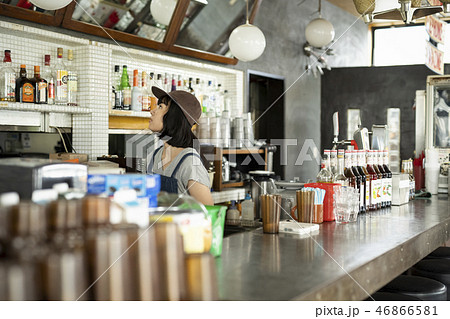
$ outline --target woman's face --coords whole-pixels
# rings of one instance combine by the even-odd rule
[[[163,128],[163,118],[166,113],[167,113],[169,106],[163,103],[160,103],[155,109],[150,112],[151,116],[149,120],[149,129],[154,132],[161,132]]]

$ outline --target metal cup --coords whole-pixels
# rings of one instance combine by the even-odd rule
[[[279,232],[279,225],[281,210],[281,202],[282,198],[281,195],[268,194],[262,195],[260,197],[262,216],[263,222],[263,233],[271,233],[275,234]]]
[[[208,253],[201,254],[187,254],[185,257],[187,292],[187,296],[188,300],[197,301],[205,301],[218,300],[218,292],[216,272],[214,259],[212,255]]]

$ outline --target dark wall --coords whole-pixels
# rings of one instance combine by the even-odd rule
[[[413,157],[415,133],[415,114],[413,108],[416,90],[426,90],[426,76],[435,74],[422,64],[413,66],[376,67],[334,68],[322,77],[321,88],[321,142],[322,148],[330,148],[333,139],[332,120],[332,115],[335,111],[339,111],[340,129],[340,139],[346,138],[347,130],[347,109],[354,108],[361,110],[362,125],[370,130],[373,124],[386,124],[387,108],[394,107],[401,109],[401,144],[400,155],[402,159]]]

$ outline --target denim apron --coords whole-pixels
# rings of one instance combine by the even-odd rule
[[[168,176],[160,175],[161,177],[161,191],[164,191],[168,193],[173,193],[177,194],[178,192],[178,180],[174,177],[176,174],[179,168],[185,159],[190,156],[195,156],[199,158],[200,160],[200,156],[197,154],[192,153],[188,153],[183,156],[178,162],[170,177]],[[148,171],[151,171],[153,174],[153,166],[155,159],[155,157],[159,150],[160,150],[164,147],[162,146],[155,150],[153,154],[152,159],[148,167]]]

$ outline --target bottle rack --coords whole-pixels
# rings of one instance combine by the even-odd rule
[[[222,84],[233,98],[232,102],[242,111],[244,102],[243,91],[243,72],[206,63],[183,59],[157,53],[98,42],[8,22],[0,21],[0,51],[7,49],[12,51],[13,67],[18,70],[19,64],[26,64],[29,77],[34,65],[42,65],[44,54],[51,54],[51,64],[55,63],[57,47],[62,47],[64,51],[64,61],[67,57],[67,50],[72,49],[74,53],[74,61],[73,66],[78,72],[78,90],[79,106],[75,107],[37,104],[10,103],[2,104],[4,111],[0,105],[0,112],[13,111],[15,118],[10,118],[12,127],[16,121],[20,121],[21,115],[25,112],[56,113],[60,114],[59,118],[64,117],[65,127],[70,126],[72,130],[73,146],[80,153],[88,154],[90,159],[100,157],[108,153],[108,144],[109,134],[150,134],[147,129],[149,113],[145,112],[121,111],[110,110],[112,94],[112,76],[114,65],[128,65],[130,69],[157,73],[180,74],[184,77],[200,78],[206,80],[214,80]],[[3,124],[0,123],[0,130],[4,130]]]

